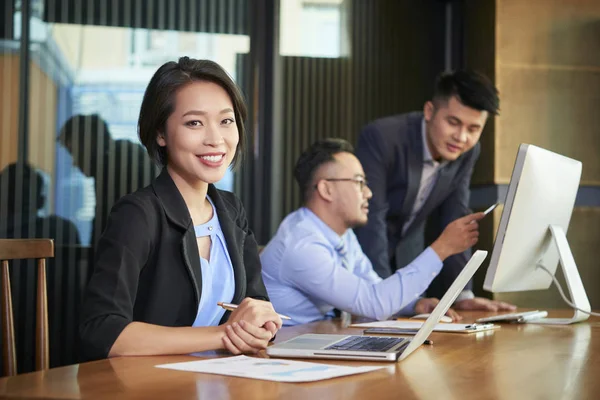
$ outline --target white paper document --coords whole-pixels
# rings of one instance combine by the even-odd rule
[[[185,371],[206,373],[282,382],[308,382],[368,372],[384,368],[379,366],[353,367],[278,359],[253,358],[241,355],[240,356],[203,360],[159,365],[155,367]]]
[[[407,331],[412,331],[416,333],[422,326],[423,322],[417,321],[413,322],[407,321],[388,320],[384,321],[380,321],[365,323],[352,324],[350,327],[361,328],[388,328],[403,329]],[[499,325],[487,324],[467,324],[445,323],[437,323],[433,331],[442,332],[449,332],[468,333],[489,330],[499,328]]]

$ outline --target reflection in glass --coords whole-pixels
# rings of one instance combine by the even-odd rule
[[[27,164],[11,163],[0,172],[0,238],[50,238],[55,240],[55,245],[68,244],[76,245],[80,243],[78,231],[73,223],[68,220],[52,215],[46,215],[47,203],[47,184],[44,176],[41,172]]]
[[[105,123],[106,139],[131,148],[140,144],[137,134],[137,118],[145,87],[155,69],[166,61],[190,54],[200,58],[216,59],[235,78],[237,54],[249,52],[249,40],[247,36],[182,32],[110,27],[86,26],[56,23],[52,25],[48,41],[53,41],[73,79],[65,89],[66,95],[60,98],[58,106],[59,118],[63,125],[74,115],[97,115]],[[119,153],[113,155],[115,164],[111,164],[107,153],[99,159],[93,158],[90,149],[97,149],[93,132],[87,132],[83,123],[80,143],[91,145],[80,148],[76,159],[72,159],[74,152],[57,150],[57,184],[62,190],[56,195],[57,213],[76,222],[80,230],[85,233],[84,244],[93,244],[102,232],[110,208],[118,198],[148,184],[158,171],[152,169],[150,175],[145,170],[139,173],[147,179],[128,179],[138,184],[120,183],[118,178],[113,178],[112,187],[107,187],[106,181],[119,174],[130,174],[137,169],[126,156],[122,163]],[[230,171],[217,186],[226,190],[233,190],[233,175]],[[95,192],[95,206],[89,194],[89,180],[85,178],[94,178]],[[85,167],[98,163],[110,163],[92,171],[86,171]],[[95,220],[88,217],[90,208],[95,210]],[[148,168],[146,160],[140,166]],[[133,149],[121,152],[128,155]]]
[[[137,118],[145,88],[152,74],[160,64],[184,55],[215,60],[235,78],[250,48],[244,2],[212,0],[172,2],[166,0],[138,1],[133,2],[84,0],[0,0],[0,172],[0,236],[5,237],[49,237],[55,239],[57,257],[49,262],[48,273],[51,367],[77,362],[77,329],[81,294],[93,267],[93,244],[100,234],[111,206],[120,196],[147,184],[157,172],[140,146],[137,134]],[[36,280],[27,268],[12,268],[15,319],[23,322],[17,329],[20,372],[31,371],[33,357],[24,357],[33,352],[33,308],[36,299],[28,295]],[[226,190],[233,190],[233,173],[229,172],[217,186]],[[21,44],[28,36],[29,61],[21,60]],[[78,133],[66,141],[65,126],[76,120],[80,122],[71,126]]]

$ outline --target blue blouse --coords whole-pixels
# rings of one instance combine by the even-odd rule
[[[211,242],[209,254],[210,261],[200,257],[202,280],[201,296],[196,318],[192,326],[194,327],[209,326],[217,326],[226,311],[217,305],[217,302],[231,302],[233,298],[235,286],[233,267],[227,248],[225,239],[223,235],[216,210],[211,199],[207,196],[213,210],[213,216],[209,221],[204,224],[194,226],[197,239],[206,236],[210,236]]]

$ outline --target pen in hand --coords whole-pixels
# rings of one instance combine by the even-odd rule
[[[472,323],[474,324],[469,324],[465,326],[465,329],[470,330],[486,330],[494,326],[494,324],[492,323]]]
[[[217,305],[225,309],[225,310],[232,311],[238,308],[238,305],[229,303],[222,302],[218,302]],[[287,316],[281,314],[277,314],[281,319],[290,320],[291,320],[291,318]]]

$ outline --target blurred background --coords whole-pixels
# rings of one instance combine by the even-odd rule
[[[94,246],[112,204],[122,195],[147,185],[158,172],[141,146],[137,135],[137,119],[144,89],[159,65],[182,56],[211,59],[221,64],[242,87],[251,111],[247,123],[250,145],[242,168],[227,174],[218,186],[241,197],[259,244],[266,244],[285,215],[300,205],[300,194],[292,176],[293,165],[302,150],[318,138],[342,136],[354,144],[361,127],[374,118],[420,109],[431,94],[437,73],[467,66],[485,72],[496,84],[501,94],[501,115],[489,122],[482,136],[482,153],[472,181],[472,209],[479,210],[505,197],[519,143],[531,143],[584,162],[582,181],[568,237],[593,309],[600,307],[600,272],[595,251],[600,243],[600,23],[600,1],[587,0],[239,0],[0,0],[0,238],[55,238],[56,256],[48,266],[51,367],[77,362],[77,330],[80,298],[91,271]],[[33,370],[36,268],[16,263],[11,267],[19,372]],[[547,291],[493,295],[525,307],[565,307],[554,287]],[[480,248],[491,250],[502,210],[502,206],[482,222]],[[476,294],[491,297],[480,289],[486,269],[482,268],[475,279]]]

